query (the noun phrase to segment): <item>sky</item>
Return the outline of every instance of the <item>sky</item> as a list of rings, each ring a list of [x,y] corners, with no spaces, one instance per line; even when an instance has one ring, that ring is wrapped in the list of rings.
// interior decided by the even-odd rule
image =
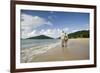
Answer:
[[[63,31],[69,34],[70,33],[82,30],[89,30],[89,21],[90,17],[89,13],[84,13],[80,12],[82,13],[76,12],[69,12],[53,11],[47,11],[31,10],[21,10],[21,20],[20,18],[21,26],[21,38],[27,38],[36,36],[40,35],[44,35],[55,38],[59,37],[61,33],[61,31]]]

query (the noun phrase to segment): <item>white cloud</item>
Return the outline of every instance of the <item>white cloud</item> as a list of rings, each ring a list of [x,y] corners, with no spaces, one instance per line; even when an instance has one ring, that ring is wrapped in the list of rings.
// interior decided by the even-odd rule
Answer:
[[[62,29],[56,28],[58,29],[42,29],[39,31],[33,30],[33,31],[29,33],[24,33],[28,35],[24,35],[24,38],[36,36],[41,35],[45,35],[50,37],[57,38],[61,35]],[[69,29],[67,28],[62,28],[65,29]],[[65,31],[65,30],[64,29],[64,31]]]
[[[30,36],[28,35],[31,34],[33,30],[37,28],[38,27],[42,26],[43,25],[47,25],[51,26],[53,24],[49,21],[48,21],[44,18],[37,16],[33,16],[26,14],[22,14],[21,17],[21,26],[22,34],[22,38],[26,38]]]
[[[63,28],[63,31],[67,32],[68,30],[69,32],[69,28],[65,27],[67,28]]]
[[[59,37],[61,33],[62,30],[66,31],[70,30],[68,28],[58,29],[60,28],[51,29],[47,28],[49,29],[41,29],[40,31],[36,30],[41,26],[43,25],[47,25],[51,26],[53,24],[49,21],[48,21],[44,18],[37,16],[33,16],[26,14],[22,14],[21,17],[21,30],[22,30],[21,34],[22,32],[21,36],[22,38],[26,38],[40,35],[44,35],[49,36],[55,38]]]
[[[31,31],[33,32],[28,33],[28,37],[37,36],[38,34],[37,35],[36,30]]]
[[[61,33],[61,30],[59,29],[51,29],[43,30],[43,28],[40,32],[42,32],[43,35],[49,36],[55,38],[59,37]],[[40,34],[41,34],[42,33],[40,33]]]
[[[69,33],[72,33],[78,31],[80,31],[76,29],[74,30],[73,30]]]

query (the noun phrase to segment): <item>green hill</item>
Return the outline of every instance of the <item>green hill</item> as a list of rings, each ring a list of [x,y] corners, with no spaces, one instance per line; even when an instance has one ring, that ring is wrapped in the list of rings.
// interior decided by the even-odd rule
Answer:
[[[31,37],[26,39],[54,39],[48,36],[42,35],[38,35],[40,36]]]
[[[68,37],[71,38],[89,38],[89,30],[81,30],[83,31],[79,31],[72,33],[68,34]]]
[[[89,38],[89,30],[81,30],[83,31],[79,31],[71,33],[68,34],[68,38]],[[60,38],[61,37],[57,38],[60,39]]]

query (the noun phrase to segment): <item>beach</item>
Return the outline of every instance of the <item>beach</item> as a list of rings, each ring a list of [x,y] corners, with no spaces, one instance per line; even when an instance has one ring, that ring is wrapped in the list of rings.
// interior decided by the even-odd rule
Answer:
[[[74,39],[69,39],[68,42],[67,47],[63,47],[62,49],[61,45],[61,41],[60,40],[54,44],[53,45],[51,44],[47,46],[44,46],[46,47],[42,49],[41,48],[42,52],[37,52],[40,50],[33,50],[33,48],[26,49],[22,49],[21,52],[21,63],[37,62],[41,62],[56,61],[63,61],[78,60],[85,60],[89,59],[89,38],[78,38]],[[40,48],[42,47],[37,46]],[[49,49],[46,49],[47,48]]]

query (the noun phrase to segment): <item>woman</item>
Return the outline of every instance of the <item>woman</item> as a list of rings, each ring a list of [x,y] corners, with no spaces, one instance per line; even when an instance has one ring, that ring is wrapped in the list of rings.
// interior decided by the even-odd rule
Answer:
[[[64,40],[64,47],[67,47],[68,38],[68,34],[65,33]]]

